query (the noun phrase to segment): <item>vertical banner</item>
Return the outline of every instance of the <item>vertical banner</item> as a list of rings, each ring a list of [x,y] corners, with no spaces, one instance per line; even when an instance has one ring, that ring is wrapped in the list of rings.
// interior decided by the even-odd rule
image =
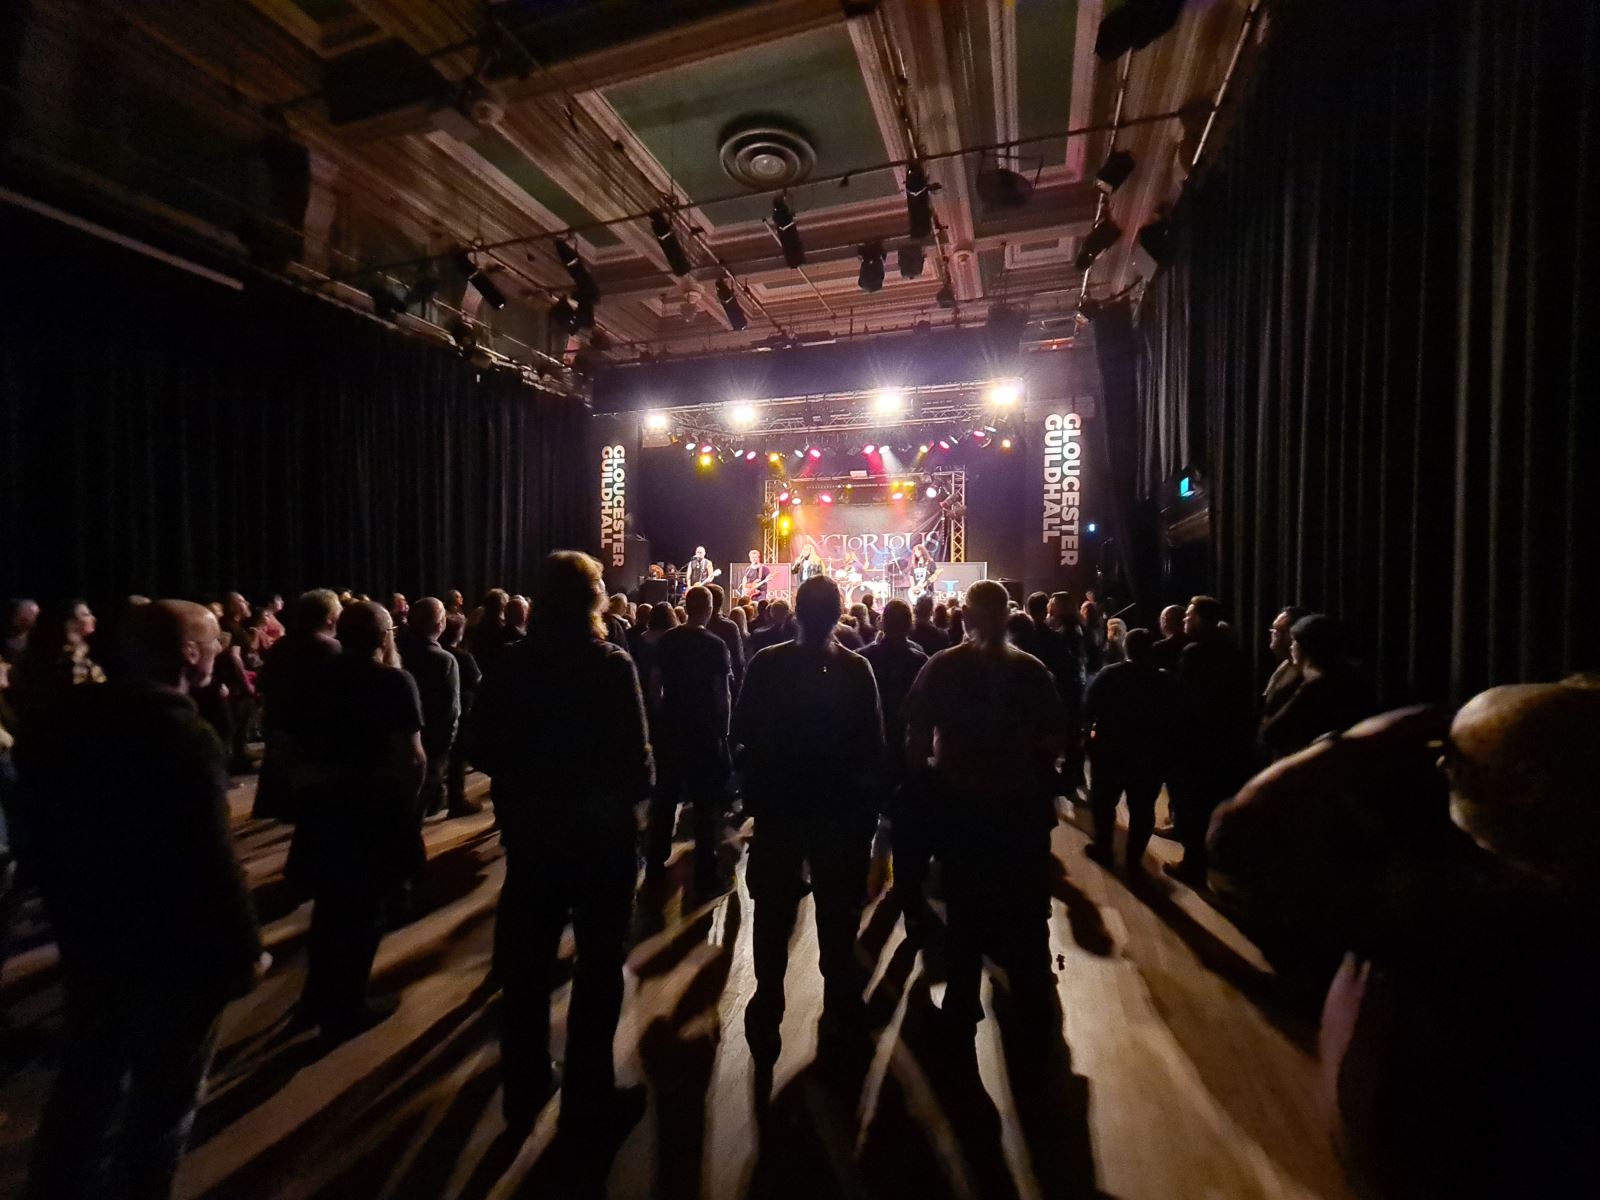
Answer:
[[[1029,489],[1038,497],[1033,534],[1027,557],[1027,586],[1031,589],[1066,590],[1080,595],[1085,586],[1092,586],[1090,557],[1086,552],[1086,499],[1084,471],[1086,452],[1083,415],[1072,401],[1060,401],[1042,406],[1033,415],[1035,435],[1028,440],[1036,458],[1029,468],[1034,480]]]
[[[638,488],[640,433],[638,420],[631,415],[591,416],[588,442],[593,513],[590,550],[601,563],[609,590],[630,591],[636,587],[648,553],[633,535]]]

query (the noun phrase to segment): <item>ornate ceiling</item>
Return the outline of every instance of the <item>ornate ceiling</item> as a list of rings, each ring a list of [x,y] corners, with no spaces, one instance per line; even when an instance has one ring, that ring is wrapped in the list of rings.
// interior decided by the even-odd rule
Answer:
[[[1176,192],[1243,25],[1248,0],[1189,0],[1173,30],[1138,52],[1104,62],[1093,51],[1106,0],[650,0],[236,0],[32,0],[12,93],[23,109],[7,140],[8,158],[95,184],[191,230],[237,241],[242,214],[300,225],[296,268],[356,295],[384,276],[402,291],[420,277],[449,273],[448,252],[465,245],[511,303],[492,312],[474,289],[444,283],[436,297],[502,333],[573,352],[585,344],[617,360],[983,321],[997,303],[1027,311],[1030,342],[1070,337],[1084,273],[1072,265],[1103,201],[1093,177],[1113,147],[1133,153],[1135,169],[1105,204],[1124,234],[1091,268],[1090,294],[1112,294],[1154,269],[1134,236]],[[759,180],[806,174],[785,193],[806,251],[804,267],[791,269],[771,227],[774,192],[756,192],[729,174],[723,145],[742,130],[758,132],[743,168]],[[593,333],[546,341],[550,302],[574,288],[552,236],[565,232],[600,288]],[[935,223],[918,277],[902,277],[898,252],[909,244],[904,165],[924,161]],[[309,149],[309,194],[286,187],[251,154],[275,128]],[[675,275],[648,215],[664,210],[691,269]],[[878,243],[887,255],[881,290],[858,287],[861,246]],[[996,167],[1032,185],[1025,203],[1008,207],[989,195]],[[740,330],[718,299],[720,280],[749,323]]]

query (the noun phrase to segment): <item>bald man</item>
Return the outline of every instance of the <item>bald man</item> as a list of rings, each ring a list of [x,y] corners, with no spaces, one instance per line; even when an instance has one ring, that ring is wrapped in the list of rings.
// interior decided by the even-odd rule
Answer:
[[[224,750],[189,696],[208,682],[221,645],[218,621],[205,607],[181,601],[160,601],[131,611],[125,629],[124,676],[109,684],[72,689],[59,709],[29,726],[16,749],[23,860],[39,887],[60,946],[67,1026],[59,1075],[36,1137],[29,1194],[54,1197],[110,1194],[168,1196],[214,1048],[217,1020],[228,1000],[250,989],[265,963],[251,902],[230,836]]]
[[[437,813],[446,803],[446,778],[451,751],[457,735],[460,716],[460,673],[456,658],[438,644],[446,625],[446,609],[438,598],[423,597],[410,607],[405,630],[395,638],[403,667],[416,684],[422,706],[423,718],[422,742],[428,764],[419,797],[421,816]]]

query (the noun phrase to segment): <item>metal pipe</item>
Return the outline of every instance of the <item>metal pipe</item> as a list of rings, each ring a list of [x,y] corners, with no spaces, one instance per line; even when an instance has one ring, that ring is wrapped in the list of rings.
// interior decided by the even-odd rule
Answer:
[[[1224,76],[1217,90],[1190,165],[1191,171],[1198,163],[1205,148],[1219,109],[1230,86],[1249,35],[1259,17],[1262,7],[1262,0],[1252,0],[1238,35]]]

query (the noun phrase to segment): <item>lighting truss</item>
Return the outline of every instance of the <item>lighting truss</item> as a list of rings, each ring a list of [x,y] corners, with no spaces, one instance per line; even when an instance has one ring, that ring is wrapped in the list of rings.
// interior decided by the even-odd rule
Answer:
[[[774,445],[787,441],[800,446],[827,435],[843,435],[932,426],[986,424],[985,394],[992,381],[984,381],[905,390],[906,403],[897,414],[879,413],[875,400],[879,389],[776,398],[751,402],[756,414],[754,422],[736,428],[730,423],[727,403],[709,403],[655,410],[665,415],[672,429],[691,429],[722,438],[752,442],[764,439]]]

